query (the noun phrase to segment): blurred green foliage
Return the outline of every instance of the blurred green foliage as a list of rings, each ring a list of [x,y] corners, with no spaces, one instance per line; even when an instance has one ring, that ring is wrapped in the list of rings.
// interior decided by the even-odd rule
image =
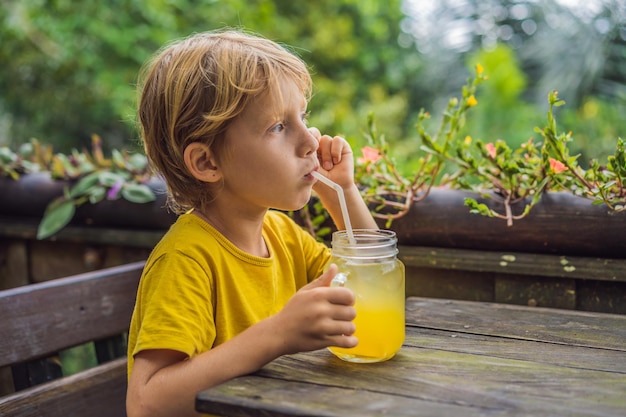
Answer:
[[[521,69],[521,65],[513,50],[502,43],[492,50],[482,50],[472,55],[469,59],[470,66],[480,63],[490,78],[482,85],[478,98],[480,103],[466,123],[464,131],[474,137],[489,141],[501,139],[513,147],[517,147],[534,137],[537,142],[543,139],[534,132],[534,127],[541,126],[544,122],[547,110],[543,107],[523,99],[529,82],[527,76]],[[614,152],[617,139],[626,135],[626,100],[612,100],[599,96],[587,96],[578,108],[566,101],[567,105],[552,111],[558,114],[563,129],[573,132],[573,142],[570,146],[574,154],[581,154],[580,164],[587,167],[589,160],[606,156]]]
[[[463,128],[474,137],[488,142],[502,139],[514,147],[527,141],[546,117],[545,94],[558,88],[569,105],[557,110],[564,127],[574,132],[572,149],[582,153],[581,162],[613,151],[617,137],[626,131],[626,26],[616,0],[594,1],[599,11],[593,17],[559,6],[555,0],[451,0],[426,7],[418,0],[319,0],[311,3],[286,0],[113,0],[104,2],[61,0],[0,0],[0,144],[15,147],[34,138],[53,145],[56,151],[69,153],[74,148],[88,148],[92,134],[100,134],[107,152],[113,148],[140,149],[135,126],[136,77],[142,64],[166,42],[197,32],[227,27],[240,27],[291,46],[311,67],[314,83],[310,122],[326,133],[345,135],[356,149],[366,144],[367,116],[374,113],[379,129],[394,150],[400,167],[410,172],[415,166],[414,155],[420,150],[414,128],[420,109],[438,109],[462,85],[475,64],[480,62],[490,76],[477,98],[481,103]]]
[[[107,147],[129,147],[137,145],[134,118],[136,94],[134,86],[139,69],[149,56],[169,41],[197,32],[230,26],[243,28],[291,46],[311,67],[315,84],[315,95],[311,103],[312,123],[329,133],[358,134],[360,122],[369,111],[375,111],[395,136],[402,137],[407,114],[406,90],[418,74],[421,63],[417,53],[409,53],[397,44],[402,16],[400,1],[357,0],[302,2],[287,0],[224,1],[164,0],[112,0],[105,2],[58,0],[26,0],[21,2],[5,1],[0,3],[0,63],[0,126],[0,136],[0,143],[14,145],[36,137],[62,151],[89,144],[91,134],[99,134]]]
[[[580,163],[585,166],[591,158],[604,157],[614,152],[618,137],[626,133],[626,11],[623,0],[564,1],[560,0],[450,0],[428,3],[418,0],[405,0],[406,18],[403,22],[403,30],[412,36],[415,47],[428,64],[419,75],[425,80],[424,87],[433,100],[424,107],[428,111],[445,108],[445,103],[467,79],[469,69],[480,61],[490,79],[482,85],[477,97],[479,104],[463,129],[473,137],[489,142],[502,139],[515,148],[533,136],[537,142],[543,139],[534,132],[534,127],[542,125],[548,110],[545,98],[551,90],[556,90],[567,105],[554,109],[564,130],[573,132],[570,149],[581,154]],[[403,154],[410,154],[416,145],[403,143]]]
[[[465,130],[474,137],[489,140],[501,139],[511,144],[518,145],[526,141],[533,132],[533,127],[543,123],[544,117],[536,106],[522,101],[522,96],[528,83],[525,73],[521,70],[519,61],[511,48],[500,43],[495,49],[488,51],[482,50],[473,55],[470,59],[471,67],[481,63],[489,79],[482,84],[478,98],[481,104],[475,108],[472,115],[468,120]],[[502,137],[503,134],[509,134],[509,137]],[[495,113],[499,117],[493,117]]]
[[[96,366],[97,362],[95,348],[93,342],[89,342],[60,352],[59,355],[61,360],[63,376],[68,376]]]

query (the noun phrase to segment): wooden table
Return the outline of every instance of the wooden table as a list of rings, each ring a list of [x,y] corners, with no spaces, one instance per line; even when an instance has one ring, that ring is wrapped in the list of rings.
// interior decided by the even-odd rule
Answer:
[[[280,357],[255,374],[240,377],[197,394],[196,409],[205,413],[235,417],[244,416],[435,416],[439,417],[496,416],[626,416],[626,316],[476,302],[433,299],[411,297],[407,299],[406,340],[400,352],[390,361],[374,364],[352,364],[341,361],[326,350]]]

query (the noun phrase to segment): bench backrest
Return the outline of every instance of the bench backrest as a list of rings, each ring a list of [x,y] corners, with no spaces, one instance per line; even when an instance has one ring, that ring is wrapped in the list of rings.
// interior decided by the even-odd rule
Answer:
[[[136,293],[144,262],[130,264],[6,290],[0,292],[0,367],[19,364],[53,355],[61,350],[85,343],[104,339],[127,332],[134,306]],[[124,409],[126,385],[126,358],[122,357],[86,371],[29,388],[4,397],[0,398],[0,415],[23,416],[70,416],[74,415],[113,416],[125,415]]]

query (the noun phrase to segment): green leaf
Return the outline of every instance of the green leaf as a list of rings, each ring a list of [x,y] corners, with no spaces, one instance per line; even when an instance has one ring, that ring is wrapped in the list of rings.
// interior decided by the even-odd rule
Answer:
[[[84,194],[88,193],[89,189],[98,184],[98,178],[99,172],[92,172],[79,180],[77,184],[72,187],[69,192],[68,197],[71,199]]]
[[[112,153],[112,158],[114,165],[118,166],[119,168],[123,168],[125,167],[125,163],[123,155],[119,150],[113,148]]]
[[[79,172],[84,173],[90,173],[94,171],[95,170],[95,166],[91,162],[87,160],[83,157],[82,156],[79,160],[79,164],[77,168]]]
[[[121,173],[115,173],[108,171],[103,171],[99,173],[98,178],[100,184],[106,187],[112,187],[119,182],[123,183],[127,180],[129,176]]]
[[[486,204],[479,203],[474,199],[469,197],[464,199],[464,205],[470,209],[470,213],[474,214],[478,214],[489,217],[493,217],[493,213]]]
[[[7,147],[1,147],[0,150],[0,164],[7,164],[15,162],[17,159],[17,155],[13,152]]]
[[[316,216],[312,219],[312,223],[314,226],[318,226],[325,222],[327,218],[324,214],[321,214]]]
[[[75,204],[73,200],[67,200],[63,198],[59,198],[49,204],[41,221],[38,227],[37,236],[38,239],[45,239],[51,236],[60,230],[70,222],[75,213]]]
[[[427,153],[435,155],[439,155],[441,153],[437,150],[435,150],[428,147],[424,145],[421,145],[419,149]]]
[[[122,189],[122,194],[123,198],[131,202],[136,203],[145,203],[150,202],[155,200],[156,198],[152,190],[148,186],[141,184],[125,184]]]
[[[91,188],[89,192],[89,201],[91,204],[95,204],[103,200],[106,194],[106,188],[102,186],[98,186]]]
[[[144,170],[147,166],[148,164],[146,156],[142,154],[134,154],[129,158],[128,163],[131,168],[135,170],[140,171]]]
[[[327,236],[331,234],[332,230],[330,227],[323,227],[318,230],[317,233],[316,233],[318,237],[322,237]]]

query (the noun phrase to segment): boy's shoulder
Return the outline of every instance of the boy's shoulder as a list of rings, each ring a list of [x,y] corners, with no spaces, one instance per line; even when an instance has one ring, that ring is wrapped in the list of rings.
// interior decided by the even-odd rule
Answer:
[[[299,224],[292,218],[283,211],[273,210],[269,210],[266,215],[264,227],[266,235],[268,238],[283,242],[284,244],[291,245],[313,247],[318,243],[315,238],[304,227]]]
[[[295,223],[292,218],[288,216],[285,212],[277,210],[272,209],[267,212],[265,219],[265,223],[276,224],[285,224],[294,225]]]
[[[304,232],[303,227],[296,223],[294,219],[282,211],[272,209],[268,211],[265,217],[265,227],[268,227],[273,230],[277,230],[283,232],[281,233],[298,234]]]
[[[180,215],[167,231],[153,250],[158,251],[159,249],[172,250],[170,249],[192,246],[197,242],[205,242],[211,239],[212,234],[209,227],[198,217],[190,213],[186,213]]]

